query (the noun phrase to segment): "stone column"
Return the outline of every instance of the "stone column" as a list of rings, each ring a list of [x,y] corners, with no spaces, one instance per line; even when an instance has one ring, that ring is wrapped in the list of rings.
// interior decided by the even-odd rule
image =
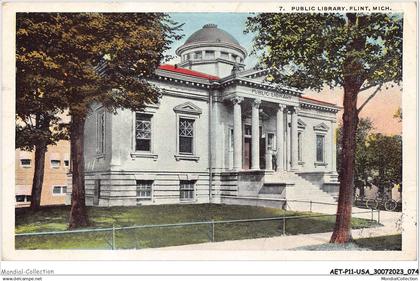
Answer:
[[[331,171],[335,173],[337,173],[336,160],[336,122],[331,121],[331,138],[332,148],[331,155],[332,153],[331,162]]]
[[[283,150],[284,144],[284,127],[283,129],[284,121],[284,113],[285,106],[280,104],[279,105],[276,117],[276,130],[277,134],[276,139],[276,147],[277,151],[276,155],[277,171],[283,171],[284,169],[284,148]]]
[[[252,104],[252,116],[251,120],[252,124],[252,137],[251,135],[252,150],[251,159],[252,157],[251,169],[254,170],[259,170],[260,168],[260,157],[259,153],[260,147],[259,123],[259,107],[261,103],[261,100],[257,99],[255,99]]]
[[[233,115],[234,123],[234,150],[233,169],[237,171],[242,169],[242,124],[241,107],[241,103],[243,100],[243,98],[238,96],[231,99],[232,102],[234,106],[234,117]]]
[[[298,121],[297,123],[298,115],[298,108],[294,107],[292,111],[291,118],[291,170],[297,170],[298,166]]]

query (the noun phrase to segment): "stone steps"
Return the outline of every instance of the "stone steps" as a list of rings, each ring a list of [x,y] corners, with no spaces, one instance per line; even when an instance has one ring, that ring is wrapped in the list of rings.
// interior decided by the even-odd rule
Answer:
[[[261,191],[264,191],[258,195],[273,198],[279,197],[278,193],[267,194],[270,188],[275,190],[274,186],[282,184],[290,184],[287,189],[286,194],[288,209],[299,211],[309,211],[311,207],[309,202],[295,202],[292,200],[303,201],[311,201],[332,204],[336,204],[336,200],[329,194],[307,180],[292,172],[276,172],[265,176],[265,183]],[[325,205],[314,203],[312,205],[312,210],[319,210],[335,208],[331,205]]]

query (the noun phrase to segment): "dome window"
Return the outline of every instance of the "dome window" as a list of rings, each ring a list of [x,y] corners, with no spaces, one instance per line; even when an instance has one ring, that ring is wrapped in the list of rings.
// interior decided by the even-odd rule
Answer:
[[[229,54],[226,52],[221,52],[221,58],[224,59],[229,59]]]
[[[235,63],[237,60],[237,56],[232,54],[231,57],[232,55],[232,59]]]
[[[194,59],[199,60],[203,59],[202,58],[202,52],[201,51],[199,52],[195,52],[194,55]]]
[[[205,59],[214,59],[215,57],[215,52],[213,51],[205,51]]]

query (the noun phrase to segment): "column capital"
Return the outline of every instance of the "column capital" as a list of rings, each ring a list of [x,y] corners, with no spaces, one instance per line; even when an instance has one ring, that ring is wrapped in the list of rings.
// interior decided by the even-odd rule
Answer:
[[[235,96],[231,98],[230,101],[234,104],[240,104],[244,99],[244,98],[239,96]]]
[[[278,104],[278,110],[283,112],[286,108],[286,105],[282,104]]]
[[[252,105],[253,107],[258,109],[260,107],[261,103],[261,99],[254,99],[252,103]]]
[[[292,106],[290,109],[291,112],[294,113],[298,114],[300,111],[300,107],[298,106]]]

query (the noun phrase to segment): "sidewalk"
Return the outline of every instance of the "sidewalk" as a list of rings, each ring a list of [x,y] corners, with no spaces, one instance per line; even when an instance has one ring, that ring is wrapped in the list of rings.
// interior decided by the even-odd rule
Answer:
[[[323,233],[305,234],[264,238],[240,240],[227,241],[185,245],[161,248],[159,250],[238,250],[291,250],[299,247],[325,244],[329,242],[332,232]],[[396,212],[380,211],[380,222],[383,226],[361,229],[352,230],[352,235],[354,239],[388,235],[397,234],[401,233],[400,224],[402,217],[402,212]],[[334,214],[336,207],[331,205],[329,209],[324,206],[322,208],[322,213],[327,213]],[[354,214],[353,217],[369,219],[371,218],[371,213],[365,213],[361,214]],[[353,213],[370,211],[368,209],[353,208]],[[377,220],[378,211],[374,211],[374,220]],[[314,207],[313,212],[320,212],[321,210]]]

